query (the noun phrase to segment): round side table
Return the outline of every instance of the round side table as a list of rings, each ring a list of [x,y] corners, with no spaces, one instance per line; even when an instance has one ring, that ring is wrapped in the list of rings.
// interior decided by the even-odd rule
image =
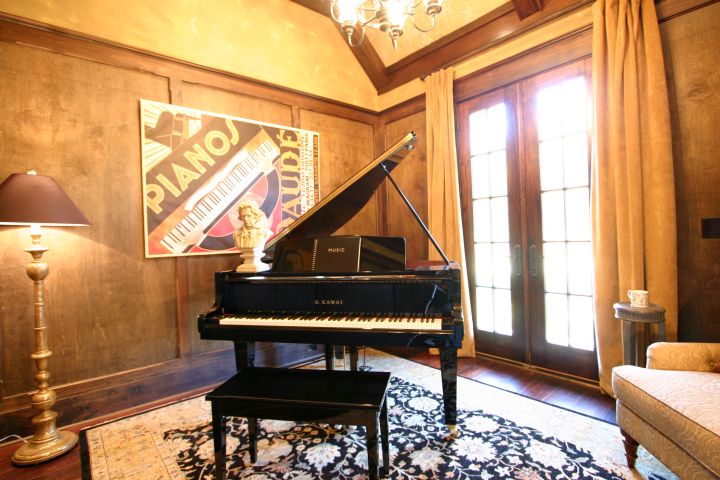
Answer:
[[[615,318],[621,319],[623,331],[623,360],[625,364],[645,367],[647,347],[653,342],[665,340],[665,309],[658,304],[651,304],[647,307],[634,307],[627,301],[613,304],[615,311]],[[651,332],[653,323],[657,325],[655,335]],[[641,330],[639,335],[637,329]]]

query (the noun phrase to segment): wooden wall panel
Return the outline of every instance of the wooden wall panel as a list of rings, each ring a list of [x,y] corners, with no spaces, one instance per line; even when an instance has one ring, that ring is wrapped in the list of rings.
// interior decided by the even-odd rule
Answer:
[[[264,122],[292,126],[293,119],[291,105],[270,101],[236,92],[220,89],[212,86],[181,82],[181,104],[188,107]]]
[[[416,147],[398,166],[391,174],[396,182],[411,202],[424,222],[427,224],[428,202],[427,182],[426,141],[425,110],[393,121],[386,125],[385,143],[387,148],[411,130],[417,134]],[[428,240],[421,228],[406,206],[402,199],[392,186],[388,185],[387,189],[388,201],[388,234],[392,236],[402,236],[406,238],[406,256],[408,260],[423,260],[428,258]]]
[[[299,114],[300,122],[297,127],[319,132],[320,156],[320,168],[319,170],[321,199],[347,180],[364,166],[374,159],[374,145],[373,141],[374,129],[373,125],[337,117],[309,110],[301,109]],[[351,220],[337,231],[337,235],[378,235],[377,208],[377,200],[374,196],[363,209]]]
[[[701,218],[720,217],[720,139],[717,132],[720,125],[720,57],[716,51],[720,41],[720,3],[713,4],[671,19],[661,25],[670,99],[678,213],[679,339],[686,341],[720,341],[720,239],[701,239]]]
[[[222,114],[282,125],[292,126],[293,120],[291,106],[209,86],[189,83],[181,83],[180,103],[185,106]],[[190,353],[196,353],[229,346],[229,342],[200,340],[197,330],[196,318],[198,314],[208,310],[212,304],[215,295],[214,286],[214,271],[233,269],[240,263],[237,253],[230,255],[214,255],[188,258],[188,325],[190,332]]]
[[[0,43],[0,91],[2,95],[0,177],[32,168],[55,178],[93,224],[89,227],[48,230],[44,241],[51,250],[45,255],[50,266],[46,299],[50,336],[52,385],[57,385],[168,360],[176,356],[174,264],[172,260],[145,260],[143,253],[143,234],[138,100],[142,97],[167,102],[168,83],[166,78],[113,67],[16,44]],[[11,395],[35,389],[29,355],[33,350],[32,284],[23,271],[31,256],[20,251],[30,243],[25,231],[0,229],[2,268],[0,272],[0,321],[2,328],[4,395]]]

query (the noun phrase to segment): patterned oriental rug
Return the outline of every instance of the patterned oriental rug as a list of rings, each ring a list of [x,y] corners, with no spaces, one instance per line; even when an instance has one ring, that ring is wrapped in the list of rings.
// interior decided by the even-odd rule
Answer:
[[[512,479],[529,480],[552,479],[672,479],[677,478],[641,447],[636,472],[626,468],[620,432],[614,425],[471,380],[458,378],[459,437],[448,441],[442,419],[442,402],[439,372],[435,369],[367,348],[364,368],[393,372],[389,394],[390,455],[391,459],[390,479]],[[210,480],[214,478],[213,448],[210,405],[200,396],[86,429],[81,432],[83,478],[87,480],[171,479]],[[227,459],[228,478],[259,479],[328,479],[357,480],[366,479],[367,459],[363,428],[305,424],[283,421],[261,420],[258,435],[258,462],[250,464],[246,423],[243,418],[228,422]]]

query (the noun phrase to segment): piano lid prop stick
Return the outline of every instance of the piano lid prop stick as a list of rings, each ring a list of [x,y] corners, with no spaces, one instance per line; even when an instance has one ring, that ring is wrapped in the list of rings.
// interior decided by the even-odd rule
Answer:
[[[450,267],[450,262],[447,257],[434,238],[410,202],[391,176],[384,162],[380,164],[382,170],[400,195],[403,200],[433,245],[444,261],[447,267]]]

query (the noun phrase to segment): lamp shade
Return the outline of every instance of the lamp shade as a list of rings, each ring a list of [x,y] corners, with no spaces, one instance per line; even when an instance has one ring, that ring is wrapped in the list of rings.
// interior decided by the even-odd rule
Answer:
[[[0,184],[0,225],[24,225],[37,224],[45,226],[86,226],[91,224],[53,178],[46,176],[38,175],[32,172],[12,174]]]

